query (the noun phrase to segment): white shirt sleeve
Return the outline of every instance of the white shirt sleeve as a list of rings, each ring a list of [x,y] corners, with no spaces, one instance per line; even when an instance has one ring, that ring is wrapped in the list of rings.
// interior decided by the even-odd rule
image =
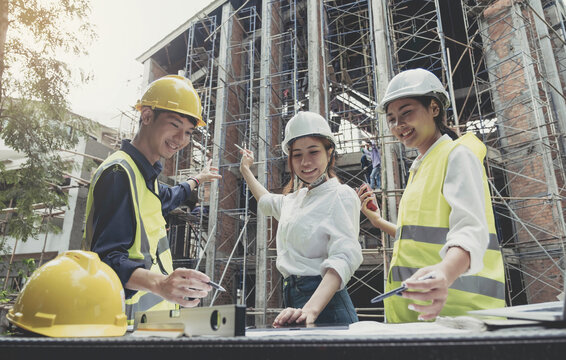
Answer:
[[[278,220],[280,219],[283,202],[285,195],[279,194],[268,193],[263,195],[262,195],[258,203],[258,207],[264,216],[272,216]]]
[[[358,239],[359,234],[360,202],[355,192],[351,188],[346,189],[340,189],[340,192],[336,199],[329,217],[323,221],[329,236],[327,248],[328,256],[320,266],[320,271],[323,277],[328,268],[332,268],[338,273],[342,280],[340,289],[344,288],[363,261],[361,247]]]
[[[447,235],[446,243],[440,251],[440,255],[443,259],[449,247],[458,246],[470,253],[470,268],[463,275],[473,275],[483,269],[483,257],[489,242],[489,231],[485,213],[485,200],[483,182],[483,166],[471,150],[462,145],[454,148],[448,158],[447,170],[443,189],[444,197],[452,208],[449,218],[449,231]]]

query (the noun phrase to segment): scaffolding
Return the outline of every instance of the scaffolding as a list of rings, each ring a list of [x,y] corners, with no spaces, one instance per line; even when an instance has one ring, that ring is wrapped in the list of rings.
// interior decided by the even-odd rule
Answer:
[[[370,7],[370,1],[354,1],[348,2],[332,0],[323,2],[324,10],[324,26],[326,30],[325,43],[328,54],[326,61],[329,103],[329,122],[333,131],[337,134],[338,147],[341,153],[360,152],[360,146],[368,139],[372,138],[377,132],[377,124],[375,116],[377,107],[376,92],[376,78],[374,48],[375,44],[371,30]]]
[[[365,181],[360,165],[360,148],[367,139],[376,139],[382,147],[382,189],[376,192],[384,215],[395,222],[398,203],[405,187],[409,167],[417,153],[394,140],[376,109],[388,80],[399,71],[419,67],[433,71],[445,85],[452,100],[448,121],[459,133],[473,132],[489,147],[485,163],[492,194],[499,243],[504,257],[509,305],[552,300],[563,288],[565,231],[563,207],[564,185],[564,137],[566,105],[562,84],[566,82],[566,46],[563,8],[553,1],[519,1],[503,2],[431,0],[370,1],[366,0],[251,0],[226,2],[220,7],[198,16],[183,35],[186,48],[183,71],[192,80],[203,101],[203,115],[208,125],[195,134],[192,144],[177,157],[175,166],[176,182],[198,171],[209,158],[218,167],[223,179],[199,190],[198,201],[209,210],[209,214],[190,215],[187,211],[177,214],[177,228],[171,228],[170,236],[184,241],[179,247],[177,263],[199,268],[230,291],[222,295],[214,294],[204,303],[245,303],[256,324],[266,324],[281,308],[281,277],[275,267],[276,220],[258,214],[256,202],[239,173],[240,154],[235,144],[252,149],[256,155],[256,177],[270,191],[279,193],[290,178],[280,146],[286,122],[297,112],[320,106],[338,140],[338,176],[353,188]],[[347,286],[360,316],[380,319],[383,310],[369,305],[369,299],[382,292],[394,240],[374,228],[362,215],[359,234],[365,261]],[[320,32],[319,42],[311,35],[315,26]]]
[[[379,125],[377,121],[377,80],[379,76],[376,70],[375,48],[376,44],[374,40],[371,1],[364,0],[352,1],[326,0],[322,2],[322,27],[324,31],[325,59],[327,110],[329,124],[337,140],[337,153],[347,161],[342,161],[337,168],[337,174],[343,183],[355,188],[366,182],[364,169],[360,167],[361,149],[367,141],[378,141]],[[352,297],[367,298],[367,302],[359,302],[356,306],[360,316],[364,318],[382,317],[382,308],[370,307],[369,300],[372,294],[381,292],[383,288],[384,269],[383,265],[384,251],[379,233],[362,214],[360,226],[360,242],[365,260],[346,287]]]
[[[387,10],[391,43],[391,61],[394,73],[411,68],[421,67],[432,71],[443,81],[452,99],[448,123],[459,132],[474,132],[488,147],[486,163],[493,201],[498,233],[498,241],[503,252],[507,278],[508,304],[518,304],[545,301],[562,290],[564,267],[564,241],[565,227],[562,206],[564,178],[562,133],[555,119],[557,112],[563,109],[564,98],[557,69],[551,68],[555,52],[550,44],[544,44],[551,32],[558,42],[564,43],[564,33],[556,32],[547,21],[540,1],[512,2],[508,5],[498,2],[463,1],[459,4],[447,1],[389,1]],[[395,152],[395,163],[402,173],[417,153],[403,148],[399,143]],[[464,25],[465,39],[459,38],[453,26],[461,19]],[[442,19],[442,13],[450,13],[451,19]],[[548,6],[551,2],[546,3],[547,12],[556,11]],[[446,24],[452,25],[451,29],[443,30]]]
[[[513,2],[506,6],[502,4],[482,5],[462,0],[462,6],[475,80],[472,91],[475,95],[473,111],[466,115],[467,130],[477,132],[490,148],[486,161],[490,179],[496,214],[500,222],[498,230],[507,272],[509,304],[548,301],[551,296],[562,291],[564,271],[564,239],[566,232],[562,203],[564,195],[564,162],[561,125],[557,122],[555,109],[564,109],[564,97],[560,83],[553,83],[552,79],[559,77],[551,44],[545,44],[553,27],[546,21],[541,1]],[[475,57],[477,47],[483,50],[479,58]],[[553,33],[564,43],[564,34]],[[507,227],[501,223],[511,223]]]
[[[174,159],[174,184],[185,181],[188,176],[195,175],[199,172],[211,156],[211,133],[213,129],[213,124],[209,119],[214,118],[214,109],[211,105],[214,100],[213,90],[216,84],[216,79],[215,75],[218,40],[216,36],[217,22],[217,15],[212,15],[197,20],[188,29],[185,39],[187,45],[183,62],[183,75],[191,80],[194,87],[202,100],[203,108],[202,115],[207,125],[194,131],[191,142],[188,146],[177,153]],[[168,234],[174,259],[174,267],[181,266],[192,268],[198,268],[206,247],[208,235],[208,221],[205,211],[191,214],[191,208],[183,206],[172,213],[168,220],[170,229]],[[208,207],[209,187],[202,187],[198,193],[197,198],[194,202],[199,204],[201,209]]]

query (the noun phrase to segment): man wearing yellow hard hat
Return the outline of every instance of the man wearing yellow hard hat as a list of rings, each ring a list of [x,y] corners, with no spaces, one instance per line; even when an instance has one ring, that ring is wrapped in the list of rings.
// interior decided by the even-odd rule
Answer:
[[[174,309],[177,304],[187,307],[196,306],[202,297],[206,296],[211,289],[208,276],[198,271],[180,268],[173,271],[172,259],[166,232],[164,215],[187,200],[191,191],[201,183],[221,178],[209,162],[199,174],[178,186],[170,187],[157,183],[157,178],[162,169],[161,157],[168,159],[190,143],[192,131],[197,127],[206,125],[201,116],[202,107],[199,97],[189,80],[179,75],[168,75],[152,82],[135,107],[140,113],[140,127],[133,140],[123,140],[120,150],[109,156],[94,173],[88,193],[83,247],[99,254],[100,258],[116,272],[126,291],[126,313],[131,324],[136,311]]]

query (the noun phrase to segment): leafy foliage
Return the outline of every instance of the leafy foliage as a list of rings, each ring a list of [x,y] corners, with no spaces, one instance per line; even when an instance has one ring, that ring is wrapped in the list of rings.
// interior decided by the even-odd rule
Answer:
[[[88,21],[89,9],[89,0],[0,0],[0,137],[6,145],[25,155],[27,160],[19,170],[7,171],[0,164],[0,208],[15,207],[17,212],[0,215],[8,219],[7,235],[23,241],[37,237],[41,229],[42,220],[33,207],[43,203],[46,208],[57,208],[67,204],[67,194],[59,189],[65,173],[74,166],[63,159],[59,150],[73,148],[78,142],[80,136],[88,131],[91,125],[89,121],[69,111],[68,96],[70,87],[77,83],[87,81],[89,76],[72,66],[72,56],[86,55],[86,49],[95,36],[92,26]]]
[[[4,290],[0,290],[0,303],[5,303],[9,301],[9,297],[8,296],[10,293],[8,291]]]

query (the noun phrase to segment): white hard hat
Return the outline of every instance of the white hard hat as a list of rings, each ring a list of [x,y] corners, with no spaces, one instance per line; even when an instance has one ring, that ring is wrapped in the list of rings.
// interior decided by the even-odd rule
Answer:
[[[384,113],[388,104],[393,101],[402,98],[420,96],[432,96],[439,100],[440,104],[445,110],[450,106],[450,100],[448,94],[439,79],[432,72],[420,68],[403,71],[396,75],[389,83],[384,97],[379,105],[379,111]]]
[[[285,137],[282,143],[282,151],[288,156],[290,148],[290,143],[298,138],[306,136],[313,136],[324,137],[331,141],[334,147],[336,147],[336,141],[328,123],[325,118],[315,112],[301,111],[292,117],[287,124],[285,130]]]

